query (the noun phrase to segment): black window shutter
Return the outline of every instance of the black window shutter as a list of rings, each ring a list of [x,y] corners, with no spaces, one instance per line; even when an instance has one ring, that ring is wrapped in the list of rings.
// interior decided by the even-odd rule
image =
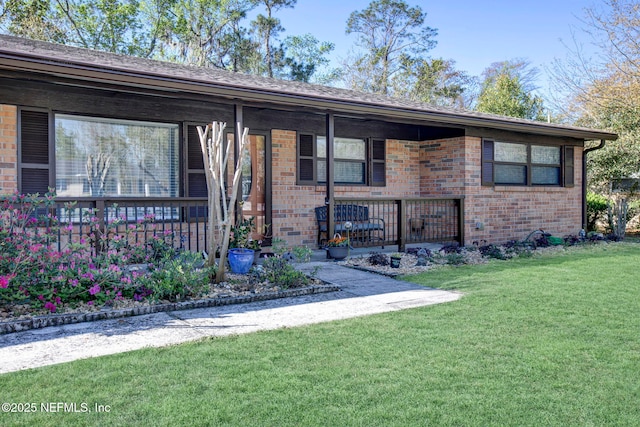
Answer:
[[[370,185],[383,187],[386,186],[386,144],[385,140],[372,139],[371,144],[371,153],[370,160],[371,158],[370,171]]]
[[[302,185],[315,185],[315,156],[314,158],[315,151],[314,146],[315,139],[313,135],[309,134],[299,134],[298,141],[298,183]]]
[[[575,176],[574,153],[574,147],[570,146],[564,146],[564,187],[574,187],[575,183]]]
[[[482,178],[482,185],[493,185],[494,181],[494,141],[485,139],[482,143],[482,164],[481,168],[482,170],[481,174]]]
[[[187,186],[186,193],[188,197],[205,197],[208,195],[205,176],[203,156],[200,143],[199,134],[195,125],[188,125],[187,128],[187,177]]]
[[[41,195],[47,194],[49,187],[49,169],[28,168],[24,167],[21,170],[21,193],[26,194],[31,194],[38,193]]]
[[[205,173],[188,173],[189,186],[188,197],[208,197],[208,192]]]
[[[50,182],[49,113],[45,111],[20,110],[20,124],[19,128],[20,152],[20,191],[25,194],[36,193],[44,194],[48,192],[49,187],[52,186]]]
[[[199,136],[196,125],[188,125],[187,128],[187,169],[204,169],[203,156]]]

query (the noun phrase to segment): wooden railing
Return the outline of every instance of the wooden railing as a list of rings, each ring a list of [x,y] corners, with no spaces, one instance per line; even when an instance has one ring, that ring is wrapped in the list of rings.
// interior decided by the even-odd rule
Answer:
[[[335,198],[335,205],[350,205],[367,206],[369,221],[382,221],[384,225],[384,230],[360,231],[354,226],[353,231],[349,231],[350,240],[353,247],[363,247],[393,245],[399,245],[399,250],[403,250],[407,244],[431,242],[435,243],[450,244],[457,243],[462,245],[464,241],[464,228],[463,223],[464,213],[464,198],[433,198],[379,199],[343,198]]]

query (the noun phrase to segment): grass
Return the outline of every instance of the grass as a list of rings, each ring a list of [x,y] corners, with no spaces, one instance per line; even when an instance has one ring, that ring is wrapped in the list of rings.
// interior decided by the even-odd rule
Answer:
[[[462,291],[466,297],[452,303],[311,326],[214,339],[159,349],[150,349],[7,374],[0,376],[1,402],[36,402],[38,413],[0,414],[0,425],[141,425],[364,426],[459,425],[469,426],[640,425],[640,338],[640,287],[636,274],[640,256],[638,244],[618,244],[579,249],[570,253],[455,268],[444,268],[407,279],[429,286]],[[39,405],[44,402],[86,402],[91,410],[95,404],[110,405],[109,413],[41,413]]]

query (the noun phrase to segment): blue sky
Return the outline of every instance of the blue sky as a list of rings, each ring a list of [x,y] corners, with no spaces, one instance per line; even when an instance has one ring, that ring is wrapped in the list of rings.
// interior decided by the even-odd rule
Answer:
[[[563,43],[573,45],[572,29],[578,39],[588,48],[589,40],[581,30],[584,26],[580,19],[584,18],[584,8],[601,5],[600,0],[460,0],[418,1],[406,0],[409,5],[419,5],[427,14],[427,25],[438,30],[437,45],[430,56],[456,60],[457,68],[477,77],[490,63],[517,58],[527,59],[541,71],[539,86],[544,91],[548,83],[543,68],[550,65],[555,58],[565,58],[568,49]],[[338,59],[345,57],[353,43],[353,38],[345,35],[346,22],[351,12],[365,9],[371,0],[298,0],[296,8],[279,11],[278,15],[288,35],[311,33],[321,41],[329,41],[335,44],[335,66],[339,65]]]

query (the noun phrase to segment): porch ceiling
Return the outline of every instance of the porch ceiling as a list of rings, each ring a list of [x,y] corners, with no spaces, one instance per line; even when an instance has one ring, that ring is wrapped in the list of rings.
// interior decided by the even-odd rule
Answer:
[[[234,73],[218,69],[188,66],[114,54],[25,39],[11,36],[0,35],[0,70],[19,72],[24,78],[34,74],[50,78],[71,81],[78,85],[87,86],[107,85],[134,92],[148,90],[169,95],[192,94],[224,98],[232,102],[240,102],[254,105],[265,104],[286,109],[302,108],[319,112],[332,112],[339,116],[353,115],[375,117],[389,121],[396,121],[448,127],[478,127],[553,136],[571,137],[586,140],[617,140],[617,134],[606,131],[544,123],[467,111],[440,108],[426,104],[343,89]]]

